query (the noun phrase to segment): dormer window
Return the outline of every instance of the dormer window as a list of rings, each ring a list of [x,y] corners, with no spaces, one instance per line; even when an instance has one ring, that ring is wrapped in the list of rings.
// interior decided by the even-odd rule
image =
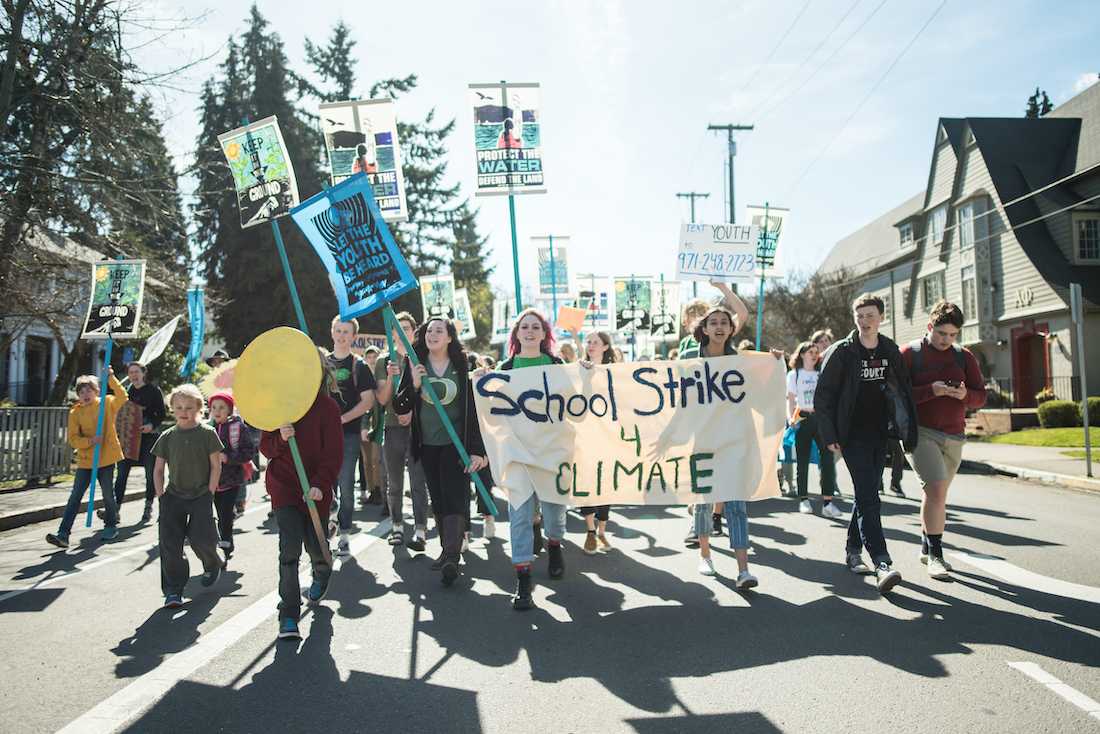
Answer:
[[[947,205],[945,203],[938,206],[929,213],[927,230],[930,243],[937,245],[943,243],[947,214]]]
[[[912,222],[907,222],[900,225],[899,229],[900,243],[900,247],[903,249],[912,245],[914,240],[914,234]]]

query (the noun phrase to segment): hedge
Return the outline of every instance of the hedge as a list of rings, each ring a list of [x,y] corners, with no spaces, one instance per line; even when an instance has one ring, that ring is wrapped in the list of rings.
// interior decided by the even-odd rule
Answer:
[[[1072,401],[1058,400],[1051,400],[1038,405],[1038,416],[1040,424],[1043,428],[1075,427],[1081,424],[1080,407]]]

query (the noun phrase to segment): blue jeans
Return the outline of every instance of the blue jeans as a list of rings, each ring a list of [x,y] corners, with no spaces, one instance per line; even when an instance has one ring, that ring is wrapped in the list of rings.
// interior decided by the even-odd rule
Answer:
[[[725,501],[724,506],[724,514],[726,519],[730,540],[730,549],[749,549],[749,533],[748,528],[747,505],[746,501]],[[709,536],[712,528],[714,505],[705,503],[696,503],[693,510],[693,520],[695,533],[698,537]]]
[[[343,433],[343,458],[338,481],[339,489],[338,524],[341,532],[350,530],[352,526],[352,516],[355,506],[355,476],[360,456],[360,436],[359,431]]]
[[[63,537],[68,538],[84,497],[91,483],[92,469],[78,468],[75,473],[74,483],[57,535]],[[97,477],[100,493],[104,501],[106,512],[105,527],[118,526],[118,514],[112,484],[115,464],[107,466],[98,468]]]
[[[873,442],[856,440],[842,446],[842,456],[853,480],[855,499],[849,526],[846,548],[848,553],[857,553],[865,547],[875,565],[881,561],[892,562],[888,553],[881,523],[881,504],[878,492],[882,486],[882,475],[890,448],[886,442]]]
[[[515,565],[530,563],[534,558],[534,544],[533,521],[539,501],[533,492],[524,502],[517,506],[509,502],[510,542],[512,562]],[[566,521],[566,505],[542,501],[541,506],[543,529],[548,539],[560,541],[564,537]]]

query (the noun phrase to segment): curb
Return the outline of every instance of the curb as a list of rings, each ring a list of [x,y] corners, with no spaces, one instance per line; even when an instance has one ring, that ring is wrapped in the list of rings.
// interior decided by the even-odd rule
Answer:
[[[988,474],[993,473],[1045,484],[1057,485],[1073,489],[1100,493],[1100,479],[1094,479],[1039,470],[997,463],[963,459],[961,467],[971,471]]]
[[[67,503],[62,503],[43,506],[0,515],[0,532],[62,517]],[[124,495],[124,502],[139,499],[144,499],[146,489],[128,490]],[[95,504],[95,509],[102,509],[105,505],[101,494],[97,493]],[[87,512],[88,503],[86,499],[81,502],[78,518],[82,514]]]

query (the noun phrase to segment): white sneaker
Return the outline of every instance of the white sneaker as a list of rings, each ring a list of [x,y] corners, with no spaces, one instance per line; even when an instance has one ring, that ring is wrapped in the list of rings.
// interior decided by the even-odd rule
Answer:
[[[803,499],[799,505],[799,512],[803,514],[812,514],[813,510],[812,506],[808,499]]]
[[[483,536],[486,540],[495,538],[495,518],[491,515],[484,518],[483,529]]]
[[[698,568],[698,572],[702,575],[707,576],[715,576],[716,572],[711,558],[701,558]]]
[[[220,540],[217,544],[218,548],[223,550],[227,549],[231,547],[229,542]]]
[[[756,587],[759,583],[757,578],[746,569],[746,570],[740,572],[736,580],[736,587],[739,589],[747,589]]]
[[[934,556],[930,556],[927,560],[927,570],[930,578],[938,580],[946,580],[950,579],[950,569],[944,560]]]
[[[929,563],[930,554],[926,554],[922,552],[919,556],[919,560],[922,565],[928,565]],[[939,559],[945,570],[949,572],[953,571],[953,566],[948,562],[944,559]]]
[[[341,532],[338,545],[338,555],[343,556],[349,555],[350,551],[350,546],[347,532]]]
[[[822,511],[823,516],[830,519],[844,519],[844,512],[837,507],[835,501],[823,506]]]

